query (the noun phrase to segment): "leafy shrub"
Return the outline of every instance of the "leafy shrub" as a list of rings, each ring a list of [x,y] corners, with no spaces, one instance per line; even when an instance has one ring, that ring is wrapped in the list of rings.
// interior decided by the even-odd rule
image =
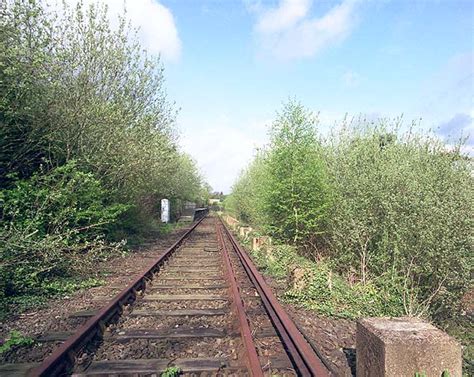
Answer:
[[[269,251],[253,251],[252,256],[254,261],[259,267],[270,275],[284,282],[288,277],[289,269],[295,266],[302,267],[305,271],[304,279],[305,288],[301,290],[295,290],[288,287],[283,298],[287,301],[317,312],[322,315],[346,318],[357,318],[363,316],[392,315],[402,315],[402,307],[396,295],[388,289],[382,289],[373,284],[367,284],[355,283],[351,285],[342,277],[336,273],[333,273],[328,263],[324,261],[315,262],[299,255],[295,247],[284,245],[272,245]]]
[[[357,318],[367,316],[377,316],[386,315],[393,316],[402,315],[403,311],[399,301],[393,294],[386,289],[377,286],[371,283],[363,284],[358,282],[351,285],[343,278],[339,275],[332,272],[330,268],[324,263],[320,262],[311,266],[306,274],[307,285],[304,290],[300,291],[291,290],[286,293],[286,299],[309,309],[316,310],[318,313],[329,316],[347,318]]]
[[[74,159],[81,171],[92,173],[115,200],[146,210],[147,204],[165,197],[194,200],[202,195],[202,179],[194,161],[185,154],[179,151],[175,127],[176,109],[166,96],[163,69],[160,59],[149,56],[140,45],[136,32],[127,21],[125,11],[115,28],[111,26],[105,5],[97,4],[70,6],[65,2],[49,8],[42,1],[5,1],[0,5],[2,17],[0,22],[0,65],[2,76],[2,85],[0,89],[0,188],[10,188],[12,173],[16,173],[17,178],[24,179],[39,171],[42,164],[44,172]]]
[[[63,2],[52,8],[41,0],[0,2],[0,145],[0,298],[24,305],[36,302],[36,295],[64,292],[76,286],[73,278],[81,278],[93,269],[94,262],[122,250],[122,245],[108,242],[132,237],[139,242],[141,233],[157,229],[157,204],[164,196],[178,203],[188,200],[198,201],[206,195],[206,188],[194,161],[178,149],[175,125],[176,107],[167,99],[162,63],[144,51],[124,12],[115,28],[110,25],[106,5],[97,4],[85,5],[81,0],[75,7]]]
[[[181,373],[181,368],[176,366],[171,366],[165,369],[164,372],[161,373],[161,377],[175,377],[180,375]]]
[[[263,208],[265,201],[264,194],[267,181],[267,172],[265,160],[265,153],[259,153],[247,169],[242,172],[233,187],[232,195],[227,196],[223,202],[225,210],[241,220],[244,224],[247,223],[257,224],[263,227],[266,223],[265,218],[266,214]]]
[[[327,213],[331,199],[331,194],[320,142],[317,139],[315,130],[316,118],[301,105],[290,101],[272,125],[270,132],[271,142],[267,148],[259,153],[248,169],[244,171],[233,187],[233,192],[227,201],[227,207],[243,221],[258,225],[275,238],[302,248],[317,248],[320,244],[325,228]]]
[[[0,345],[0,354],[4,353],[15,347],[32,345],[34,342],[33,338],[23,336],[22,334],[17,331],[13,330],[14,331],[11,331],[7,338],[7,339],[4,343]]]
[[[317,247],[318,236],[323,233],[326,219],[326,213],[330,200],[330,195],[326,171],[322,157],[320,145],[316,137],[315,126],[316,120],[312,114],[306,110],[300,104],[289,102],[273,124],[270,132],[271,140],[265,161],[267,173],[267,179],[263,196],[264,200],[263,207],[267,221],[266,226],[272,235],[282,240],[297,245]]]
[[[343,296],[343,287],[337,297],[344,297],[350,308],[343,308],[340,304],[327,309],[328,314],[348,310],[356,314],[360,302],[375,295],[376,312],[389,315],[395,312],[411,315],[429,315],[438,320],[458,314],[460,298],[472,285],[471,271],[473,263],[472,242],[474,211],[474,189],[472,159],[460,152],[460,143],[453,147],[447,146],[432,134],[416,132],[412,129],[404,133],[398,120],[369,123],[363,120],[341,124],[339,130],[325,139],[317,138],[313,116],[299,105],[290,102],[278,116],[271,131],[271,143],[238,179],[226,203],[235,214],[252,225],[284,242],[299,246],[299,252],[313,260],[325,259],[329,268],[351,283],[349,291],[359,298],[355,301],[349,296]],[[320,276],[322,283],[327,275],[324,269],[316,269],[314,277]],[[314,298],[323,288],[314,278]],[[312,301],[310,296],[300,299]]]
[[[263,258],[261,266],[265,268],[266,271],[274,277],[282,279],[288,277],[289,267],[296,265],[303,267],[307,266],[309,262],[306,258],[302,257],[298,254],[293,246],[285,245],[272,245],[268,253],[259,253],[261,258]]]
[[[363,284],[370,281],[382,285],[397,286],[403,302],[405,313],[411,315],[433,314],[439,316],[445,311],[456,312],[456,303],[469,286],[473,257],[470,236],[473,232],[474,195],[471,159],[462,156],[457,150],[449,152],[443,144],[433,137],[412,133],[402,134],[393,126],[367,127],[363,124],[356,127],[343,129],[328,148],[328,163],[332,186],[336,194],[330,213],[328,237],[330,245],[328,254],[339,271],[346,273],[355,272]]]
[[[47,295],[51,295],[66,294],[71,293],[77,290],[100,286],[106,282],[104,280],[92,277],[91,278],[81,279],[58,279],[46,280],[42,282],[41,290]]]
[[[1,286],[1,295],[7,296],[44,291],[50,289],[44,286],[45,282],[53,278],[70,276],[74,273],[82,273],[92,269],[94,262],[105,257],[111,252],[120,248],[121,244],[109,244],[103,238],[102,234],[127,207],[120,204],[108,203],[107,193],[101,186],[100,182],[91,174],[79,171],[73,161],[46,174],[34,174],[29,180],[17,180],[14,188],[0,191],[1,218],[3,226],[0,230],[0,253],[2,262],[0,266]]]

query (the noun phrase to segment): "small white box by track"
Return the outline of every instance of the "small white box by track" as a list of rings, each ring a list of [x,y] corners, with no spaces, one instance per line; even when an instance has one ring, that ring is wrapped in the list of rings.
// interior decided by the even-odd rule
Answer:
[[[169,200],[167,199],[162,199],[161,202],[161,221],[164,223],[168,223],[170,220],[170,209]]]

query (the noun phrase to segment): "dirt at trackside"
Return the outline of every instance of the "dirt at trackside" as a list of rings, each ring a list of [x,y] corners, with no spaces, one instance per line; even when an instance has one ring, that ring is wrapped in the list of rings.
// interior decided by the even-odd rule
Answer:
[[[82,290],[63,298],[48,301],[45,307],[38,310],[32,310],[12,317],[0,324],[0,338],[6,337],[11,330],[17,330],[23,335],[35,338],[48,332],[65,331],[74,331],[88,319],[82,318],[70,317],[75,312],[91,309],[98,309],[105,303],[97,298],[110,299],[119,292],[135,277],[148,266],[183,234],[187,229],[176,230],[165,237],[124,257],[120,257],[101,263],[98,268],[109,273],[103,286]],[[313,343],[338,376],[352,376],[355,371],[355,322],[347,320],[326,318],[317,315],[313,312],[290,305],[284,304],[286,310],[305,334]],[[31,347],[20,347],[0,356],[0,363],[40,361],[50,353],[55,343],[41,343]],[[266,277],[267,282],[280,297],[285,289],[270,278]]]
[[[332,371],[338,376],[350,377],[355,375],[355,362],[356,322],[351,320],[331,318],[318,315],[313,311],[287,304],[280,300],[286,311],[297,325],[300,330],[322,357]],[[264,276],[265,280],[272,288],[278,297],[282,297],[285,291],[285,287],[280,283],[268,276]]]
[[[11,331],[15,330],[28,337],[36,338],[45,334],[60,331],[74,331],[88,320],[88,318],[70,317],[75,313],[86,310],[92,310],[100,308],[123,289],[141,272],[153,263],[153,260],[157,258],[182,235],[186,232],[187,228],[181,228],[173,231],[169,234],[130,253],[124,257],[117,257],[101,263],[97,266],[99,270],[108,274],[104,279],[104,285],[97,287],[82,290],[61,298],[49,300],[41,309],[28,311],[21,314],[15,315],[0,323],[0,339],[4,339]],[[0,363],[11,363],[35,361],[40,361],[50,353],[55,344],[51,343],[35,343],[35,345],[27,347],[15,347],[11,350],[0,355]]]

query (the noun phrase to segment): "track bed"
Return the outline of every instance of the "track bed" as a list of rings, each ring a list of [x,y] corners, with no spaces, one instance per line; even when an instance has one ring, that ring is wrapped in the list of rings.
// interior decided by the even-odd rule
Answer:
[[[277,327],[278,321],[269,314],[277,312],[253,275],[239,251],[235,240],[218,218],[206,217],[194,226],[149,268],[126,288],[110,301],[108,297],[97,297],[98,302],[104,301],[102,309],[85,311],[67,320],[71,322],[70,331],[48,334],[50,339],[43,339],[37,352],[25,363],[0,365],[0,375],[38,375],[45,376],[64,375],[85,376],[135,376],[158,375],[171,367],[178,367],[183,375],[273,376],[316,375],[308,366],[304,353],[313,352],[306,343],[306,351],[299,350],[299,345]]]

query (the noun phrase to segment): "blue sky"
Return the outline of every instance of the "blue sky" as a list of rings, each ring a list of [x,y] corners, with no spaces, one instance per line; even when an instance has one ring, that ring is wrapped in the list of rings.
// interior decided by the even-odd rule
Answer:
[[[421,127],[438,128],[440,136],[456,136],[470,132],[474,134],[473,74],[474,70],[474,2],[463,0],[354,0],[296,0],[260,1],[134,0],[127,3],[133,22],[143,30],[142,38],[147,48],[162,55],[169,96],[181,109],[178,120],[183,148],[195,158],[208,181],[216,190],[228,192],[239,171],[250,161],[256,147],[265,143],[268,126],[284,101],[291,97],[297,99],[310,109],[320,113],[321,131],[326,132],[347,114],[392,117],[403,114],[406,121],[422,118]],[[472,137],[466,150],[472,154],[474,144]],[[124,3],[119,0],[105,0],[110,4]]]

